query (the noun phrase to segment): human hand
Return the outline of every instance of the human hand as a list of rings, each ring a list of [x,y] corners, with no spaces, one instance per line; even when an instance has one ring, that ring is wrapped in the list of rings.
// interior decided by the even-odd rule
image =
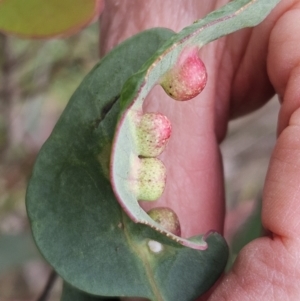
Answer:
[[[278,93],[282,103],[278,120],[278,139],[271,159],[263,195],[262,223],[270,235],[256,240],[247,245],[240,253],[231,272],[224,276],[211,293],[209,300],[299,300],[300,290],[298,283],[300,279],[300,245],[298,223],[300,215],[300,208],[298,204],[300,169],[300,112],[298,108],[300,100],[300,53],[297,48],[300,25],[300,1],[292,0],[282,0],[263,23],[252,29],[245,29],[211,43],[201,49],[200,55],[207,68],[208,74],[208,82],[204,91],[197,97],[187,102],[177,102],[169,98],[160,87],[154,89],[146,102],[145,110],[164,113],[172,122],[172,136],[165,151],[161,157],[168,170],[168,179],[165,191],[160,200],[151,206],[166,206],[171,208],[178,214],[182,229],[182,236],[189,237],[213,229],[223,233],[225,203],[221,157],[218,145],[225,137],[228,123],[231,118],[246,114],[262,106],[274,93]],[[158,26],[170,28],[177,31],[229,1],[214,0],[201,3],[195,0],[177,2],[152,0],[151,1],[113,0],[107,2],[102,17],[101,49],[103,54],[126,38],[144,29]],[[207,300],[208,295],[200,299]]]

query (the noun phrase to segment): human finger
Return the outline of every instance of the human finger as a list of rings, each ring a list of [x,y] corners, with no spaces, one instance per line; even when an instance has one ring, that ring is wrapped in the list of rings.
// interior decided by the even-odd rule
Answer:
[[[269,231],[270,236],[257,239],[246,246],[240,253],[230,273],[223,278],[220,284],[211,296],[210,301],[219,300],[299,300],[300,292],[299,282],[300,278],[300,242],[299,238],[300,232],[299,224],[300,216],[300,186],[299,182],[300,174],[300,101],[299,95],[300,77],[300,55],[296,45],[300,24],[299,20],[300,14],[300,1],[282,1],[281,7],[286,7],[277,21],[271,33],[269,44],[268,71],[271,81],[276,91],[281,94],[283,102],[278,122],[279,124],[278,139],[272,155],[266,180],[263,198],[262,218],[263,226]]]

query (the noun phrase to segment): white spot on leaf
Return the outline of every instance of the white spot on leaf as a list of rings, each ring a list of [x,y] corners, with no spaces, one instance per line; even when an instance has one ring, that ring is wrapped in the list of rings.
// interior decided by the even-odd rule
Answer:
[[[163,251],[163,246],[162,244],[158,242],[153,240],[149,240],[148,245],[148,246],[151,252],[152,251],[154,253],[161,253],[159,252]]]

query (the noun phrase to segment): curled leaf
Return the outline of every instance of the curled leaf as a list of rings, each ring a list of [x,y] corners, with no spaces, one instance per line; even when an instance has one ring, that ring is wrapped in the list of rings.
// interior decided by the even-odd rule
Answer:
[[[227,5],[208,15],[204,19],[196,21],[193,25],[187,27],[177,34],[172,36],[140,69],[138,72],[128,79],[123,88],[121,94],[121,110],[120,119],[114,139],[113,144],[111,160],[111,180],[116,197],[125,211],[134,222],[148,225],[153,228],[185,246],[197,249],[203,250],[207,248],[207,244],[203,237],[195,241],[182,238],[171,233],[152,220],[149,216],[139,205],[138,200],[135,194],[131,192],[127,185],[131,168],[131,164],[128,158],[137,153],[135,132],[131,130],[131,125],[136,114],[143,115],[143,103],[148,94],[154,86],[166,80],[164,76],[167,76],[167,84],[170,80],[169,77],[170,71],[173,77],[174,73],[181,74],[182,70],[177,70],[177,64],[182,60],[182,54],[188,53],[184,55],[183,64],[189,59],[190,49],[192,49],[192,53],[206,44],[223,36],[243,28],[257,25],[264,19],[280,0],[238,0],[229,2]],[[189,73],[185,69],[184,74]],[[173,135],[172,139],[177,139]]]
[[[211,233],[207,239],[209,249],[202,251],[185,248],[166,236],[145,225],[137,224],[131,221],[117,202],[107,175],[107,164],[109,160],[109,154],[120,111],[119,95],[122,87],[127,78],[139,70],[144,61],[150,58],[160,45],[172,36],[173,32],[167,29],[158,28],[146,31],[122,43],[96,65],[83,81],[72,97],[49,138],[40,151],[27,189],[26,204],[34,239],[43,256],[55,270],[74,290],[66,289],[63,296],[67,300],[73,297],[91,298],[83,294],[77,295],[77,291],[99,296],[137,296],[155,300],[171,301],[175,300],[188,301],[194,299],[209,288],[223,271],[228,257],[228,249],[225,241],[218,233]],[[163,252],[155,253],[149,249],[149,241],[159,242],[163,248]],[[178,283],[178,279],[183,273],[186,277]]]

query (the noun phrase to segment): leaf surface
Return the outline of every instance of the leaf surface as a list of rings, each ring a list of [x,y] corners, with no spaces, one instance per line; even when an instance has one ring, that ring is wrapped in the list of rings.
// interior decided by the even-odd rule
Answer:
[[[180,296],[180,300],[191,300],[209,288],[219,276],[225,266],[228,254],[227,246],[223,238],[216,233],[211,235],[210,240],[212,247],[203,252],[183,247],[170,239],[147,226],[133,223],[122,210],[113,193],[109,179],[109,161],[112,141],[120,110],[119,94],[126,79],[138,70],[163,42],[172,36],[174,32],[164,29],[154,29],[142,33],[123,43],[102,60],[87,76],[74,94],[49,138],[39,153],[27,191],[26,203],[34,237],[38,247],[48,262],[53,266],[60,276],[73,286],[87,293],[104,296],[137,296],[146,297],[152,300],[174,300],[174,296]],[[158,254],[154,254],[148,247],[149,240],[162,242],[164,250]]]
[[[90,295],[76,289],[65,282],[64,282],[63,286],[63,290],[62,295],[60,301],[120,301],[120,299],[119,298],[111,297],[103,297]]]
[[[235,1],[204,19],[185,29],[177,35],[166,29],[155,29],[144,32],[122,43],[103,59],[99,63],[86,77],[74,94],[49,138],[39,153],[27,191],[26,203],[34,238],[41,252],[63,279],[75,288],[87,293],[100,296],[138,296],[148,298],[153,301],[192,301],[212,286],[224,269],[228,256],[228,250],[225,240],[217,233],[210,233],[204,237],[200,236],[187,240],[168,235],[151,220],[143,220],[144,213],[122,186],[127,177],[129,157],[134,150],[130,129],[126,124],[130,110],[141,110],[143,100],[165,71],[170,69],[186,45],[203,45],[212,40],[246,26],[252,26],[261,21],[278,1],[272,0],[268,2],[257,0],[255,1]],[[148,245],[151,240],[161,243],[162,251],[157,253],[153,252]],[[122,210],[115,196],[116,195],[128,215]],[[109,158],[113,148],[113,158],[112,163]],[[110,165],[112,166],[112,182],[110,178]],[[189,249],[181,244],[195,247]]]

